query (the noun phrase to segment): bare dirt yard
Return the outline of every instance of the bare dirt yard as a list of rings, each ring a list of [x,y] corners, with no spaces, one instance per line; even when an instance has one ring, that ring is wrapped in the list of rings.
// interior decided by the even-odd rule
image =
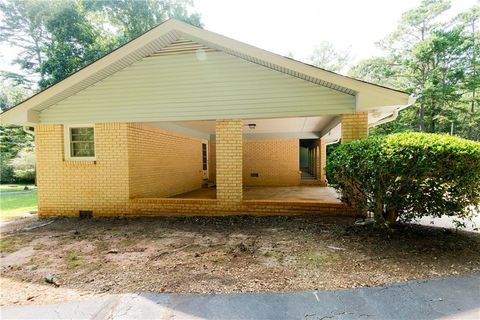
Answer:
[[[403,225],[393,232],[377,230],[369,226],[355,226],[352,218],[300,217],[235,217],[203,218],[133,218],[77,220],[73,219],[40,220],[28,219],[4,228],[0,244],[1,263],[0,280],[0,305],[52,303],[79,299],[86,296],[130,292],[172,292],[185,293],[288,291],[374,286],[407,280],[454,274],[480,274],[480,234],[453,231],[423,226]]]

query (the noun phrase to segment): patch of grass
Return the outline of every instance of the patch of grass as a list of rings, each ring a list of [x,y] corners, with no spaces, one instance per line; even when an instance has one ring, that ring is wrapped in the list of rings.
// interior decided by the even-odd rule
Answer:
[[[333,263],[339,261],[340,258],[336,255],[330,253],[314,252],[307,252],[301,257],[301,261],[304,265],[316,268],[320,268],[328,264]]]
[[[12,239],[4,239],[0,240],[0,251],[11,251],[14,243]]]
[[[81,258],[76,252],[72,251],[73,252],[69,252],[66,257],[67,266],[70,268],[75,268],[81,265]]]
[[[24,215],[30,211],[37,210],[37,191],[33,192],[14,194],[10,192],[4,193],[0,193],[0,220],[9,220],[14,219],[20,216]]]
[[[32,241],[32,237],[28,236],[24,236],[26,237],[11,237],[0,239],[0,251],[3,252],[7,252],[9,253],[14,252],[26,246]]]

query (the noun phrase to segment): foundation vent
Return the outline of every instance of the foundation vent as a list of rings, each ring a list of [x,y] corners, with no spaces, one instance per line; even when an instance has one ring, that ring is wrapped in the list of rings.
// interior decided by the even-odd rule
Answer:
[[[89,210],[80,210],[79,213],[79,218],[82,219],[91,219],[93,216],[93,211]]]

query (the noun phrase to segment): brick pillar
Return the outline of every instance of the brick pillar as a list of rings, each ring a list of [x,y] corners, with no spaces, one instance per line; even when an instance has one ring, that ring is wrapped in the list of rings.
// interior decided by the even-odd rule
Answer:
[[[343,143],[364,138],[368,136],[368,112],[358,112],[360,113],[346,114],[342,114],[342,123],[341,142]]]
[[[318,147],[319,151],[318,168],[317,167],[318,173],[319,173],[317,178],[323,183],[326,183],[326,169],[325,171],[326,163],[326,144],[324,139],[319,139],[319,143]]]
[[[237,203],[242,200],[242,144],[242,120],[216,120],[216,176],[217,200],[224,202]]]

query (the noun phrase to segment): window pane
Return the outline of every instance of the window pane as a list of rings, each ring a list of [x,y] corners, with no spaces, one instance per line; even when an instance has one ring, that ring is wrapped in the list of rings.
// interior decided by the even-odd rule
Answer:
[[[70,128],[70,135],[71,157],[95,157],[94,136],[94,128],[90,127],[86,127],[84,128]]]
[[[71,145],[71,156],[74,157],[92,157],[95,155],[94,152],[94,143],[92,142],[72,142]]]
[[[71,137],[72,141],[93,141],[94,139],[94,128],[71,128]]]

